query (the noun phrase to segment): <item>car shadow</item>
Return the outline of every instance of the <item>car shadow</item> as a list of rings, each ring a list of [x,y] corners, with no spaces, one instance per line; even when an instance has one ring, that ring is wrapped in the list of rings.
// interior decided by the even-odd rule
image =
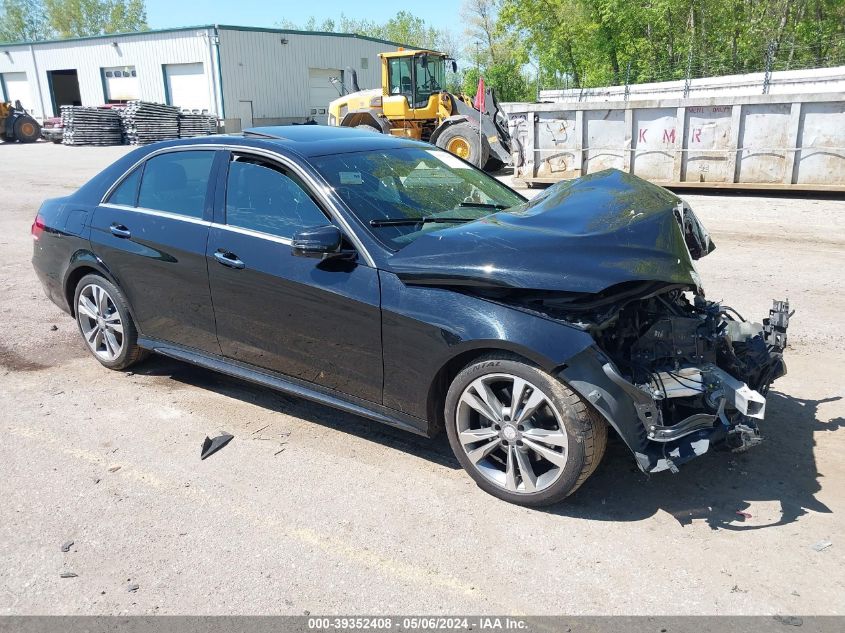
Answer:
[[[271,411],[288,415],[359,437],[415,456],[452,469],[461,469],[460,464],[454,456],[443,432],[432,440],[415,434],[295,396],[290,396],[272,389],[184,362],[162,356],[154,355],[132,369],[135,374],[168,378],[182,384],[211,391],[227,397],[243,401]]]
[[[630,522],[647,519],[662,510],[672,515],[682,525],[689,525],[694,520],[704,520],[714,530],[753,530],[789,524],[811,511],[829,513],[830,509],[814,497],[821,488],[814,455],[815,433],[835,431],[845,426],[845,418],[839,417],[824,423],[818,419],[818,406],[842,398],[837,396],[819,400],[803,400],[773,390],[769,395],[766,420],[761,426],[765,441],[744,454],[715,449],[683,466],[677,474],[665,472],[647,476],[638,469],[628,449],[615,434],[611,434],[604,459],[598,469],[579,490],[563,502],[537,511],[555,515],[601,521]],[[163,357],[154,356],[134,369],[136,374],[164,377],[185,385],[204,389],[276,412],[290,415],[402,451],[451,469],[461,469],[451,450],[444,433],[429,439],[373,421],[183,362]],[[779,504],[779,519],[762,523],[737,513],[755,511],[752,503],[774,501]]]
[[[638,521],[651,516],[661,510],[671,514],[683,526],[695,520],[704,520],[711,528],[738,531],[759,529],[789,524],[811,511],[827,513],[832,511],[814,496],[821,489],[814,455],[815,433],[835,431],[845,426],[845,418],[839,417],[827,422],[818,420],[818,405],[842,399],[838,396],[817,400],[803,400],[773,390],[769,395],[766,420],[760,425],[765,441],[747,452],[739,453],[715,449],[683,466],[677,474],[666,472],[649,475],[641,473],[633,464],[626,447],[616,438],[609,443],[606,456],[596,473],[566,502],[546,510],[559,515],[605,521]],[[753,517],[744,517],[741,512],[754,513],[753,503],[774,501],[779,504],[779,517],[772,521],[761,522]]]

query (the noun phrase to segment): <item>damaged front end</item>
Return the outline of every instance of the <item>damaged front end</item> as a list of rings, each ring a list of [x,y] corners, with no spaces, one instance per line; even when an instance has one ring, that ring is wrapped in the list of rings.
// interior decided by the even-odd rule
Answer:
[[[746,450],[762,440],[756,423],[765,417],[766,396],[772,382],[786,373],[783,356],[790,313],[788,301],[774,301],[768,317],[761,324],[745,321],[729,308],[696,295],[691,302],[681,290],[627,305],[612,323],[594,334],[599,350],[589,358],[577,359],[563,372],[565,380],[587,369],[577,365],[582,362],[601,364],[601,371],[616,388],[604,394],[594,391],[586,395],[598,409],[603,409],[602,400],[621,397],[629,399],[638,424],[631,430],[631,418],[607,418],[616,426],[627,426],[629,443],[642,469],[648,472],[675,471],[680,464],[707,451],[712,445],[723,442],[736,451]]]
[[[565,293],[534,293],[482,290],[488,298],[574,325],[590,333],[596,344],[567,361],[559,376],[601,412],[634,453],[640,468],[646,472],[675,471],[679,465],[707,451],[712,445],[723,443],[735,451],[746,450],[762,441],[757,424],[765,415],[767,393],[772,382],[787,373],[783,357],[791,313],[788,301],[775,301],[763,323],[748,322],[729,306],[706,300],[700,292],[684,285],[623,284],[596,295],[573,296]]]
[[[786,373],[783,357],[790,314],[789,301],[776,301],[763,323],[748,322],[730,307],[706,299],[695,261],[713,252],[715,245],[691,209],[670,191],[614,169],[553,186],[523,205],[478,221],[430,234],[399,252],[390,263],[405,283],[445,286],[588,331],[596,344],[566,360],[558,376],[590,402],[620,434],[645,472],[675,471],[679,465],[707,451],[714,444],[725,443],[734,450],[744,450],[762,441],[756,423],[764,417],[768,390],[773,381]]]

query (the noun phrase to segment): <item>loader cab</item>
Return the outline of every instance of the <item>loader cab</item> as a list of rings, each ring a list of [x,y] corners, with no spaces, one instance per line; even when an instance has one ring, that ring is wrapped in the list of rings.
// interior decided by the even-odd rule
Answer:
[[[445,55],[431,51],[399,51],[380,54],[382,62],[383,112],[388,118],[417,120],[437,118],[440,105],[440,93],[445,90],[447,59]]]

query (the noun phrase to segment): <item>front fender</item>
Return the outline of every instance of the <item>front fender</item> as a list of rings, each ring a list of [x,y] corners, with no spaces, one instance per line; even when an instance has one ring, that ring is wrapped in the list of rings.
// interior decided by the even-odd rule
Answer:
[[[389,134],[391,128],[389,120],[377,114],[370,110],[352,110],[346,114],[340,123],[340,127],[355,127],[359,125],[369,125],[374,127],[379,130],[384,134]]]
[[[384,355],[384,405],[424,419],[428,417],[428,392],[443,368],[453,360],[468,353],[494,350],[511,352],[526,358],[551,374],[555,374],[571,358],[595,344],[590,334],[573,326],[452,289],[404,284],[392,273],[380,271],[382,298],[382,332]]]
[[[473,128],[477,130],[478,122],[477,120],[473,121],[463,115],[452,115],[443,120],[439,126],[433,131],[430,137],[429,142],[436,145],[438,137],[448,128],[459,123],[466,122],[473,126]]]

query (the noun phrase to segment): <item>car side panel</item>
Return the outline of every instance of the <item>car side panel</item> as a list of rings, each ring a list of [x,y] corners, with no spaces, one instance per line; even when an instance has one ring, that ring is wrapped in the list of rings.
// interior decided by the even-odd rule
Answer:
[[[589,334],[571,326],[453,290],[404,284],[392,273],[379,270],[382,292],[382,316],[384,359],[384,405],[418,417],[428,417],[428,389],[441,368],[458,355],[476,350],[494,349],[513,352],[524,357],[550,372],[564,364],[579,352],[593,345],[593,339]]]
[[[381,404],[382,370],[378,272],[374,269],[354,262],[326,261],[292,256],[290,245],[284,241],[252,235],[216,225],[211,228],[207,258],[219,340],[224,356],[326,387]],[[243,269],[233,269],[215,261],[214,254],[219,249],[235,254],[243,263]]]
[[[39,209],[38,217],[45,227],[34,243],[32,263],[36,273],[48,297],[64,311],[70,312],[71,308],[68,304],[65,294],[65,281],[70,270],[75,266],[76,254],[80,252],[86,252],[89,248],[87,220],[93,209],[83,204],[78,204],[67,198],[46,200]]]
[[[209,222],[173,217],[109,205],[99,205],[92,220],[91,237],[92,249],[109,269],[130,302],[138,328],[144,336],[177,343],[213,353],[219,353],[205,261],[205,251],[209,229]],[[123,226],[131,232],[131,237],[124,238],[111,234],[111,225]]]

